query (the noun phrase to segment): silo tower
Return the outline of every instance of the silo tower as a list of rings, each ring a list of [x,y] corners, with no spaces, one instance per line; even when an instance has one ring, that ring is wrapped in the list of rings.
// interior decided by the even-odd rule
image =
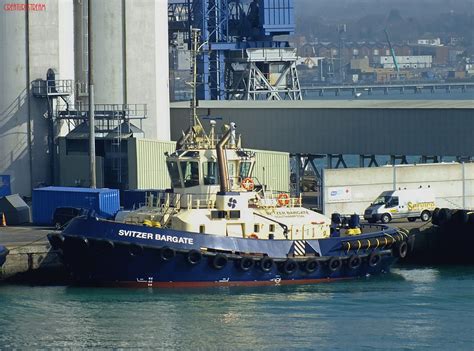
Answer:
[[[49,69],[55,73],[55,79],[72,80],[74,72],[73,66],[72,1],[43,0],[37,3],[0,0],[0,174],[10,176],[12,192],[25,196],[31,195],[31,189],[42,184],[51,184],[53,177],[51,163],[54,151],[51,147],[51,122],[48,117],[48,99],[36,98],[33,93],[33,81],[44,80]]]

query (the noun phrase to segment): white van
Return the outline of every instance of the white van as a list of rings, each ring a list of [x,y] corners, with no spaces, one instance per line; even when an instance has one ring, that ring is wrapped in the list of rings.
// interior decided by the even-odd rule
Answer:
[[[436,207],[434,195],[432,189],[426,188],[418,188],[420,189],[387,191],[381,193],[377,198],[364,212],[364,219],[370,223],[374,223],[380,220],[383,223],[389,223],[392,219],[405,218],[412,222],[419,218],[423,221],[428,221],[431,217],[432,212]]]

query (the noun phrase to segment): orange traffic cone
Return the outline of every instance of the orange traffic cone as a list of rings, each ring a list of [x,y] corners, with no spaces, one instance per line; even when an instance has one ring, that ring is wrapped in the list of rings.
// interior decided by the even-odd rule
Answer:
[[[1,224],[0,226],[2,227],[6,227],[7,225],[5,215],[6,214],[2,213]]]

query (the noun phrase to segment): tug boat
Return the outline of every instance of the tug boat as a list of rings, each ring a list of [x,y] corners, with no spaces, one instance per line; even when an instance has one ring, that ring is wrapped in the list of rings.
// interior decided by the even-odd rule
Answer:
[[[190,114],[190,126],[177,143],[175,152],[166,155],[166,165],[172,186],[163,196],[149,197],[145,205],[133,211],[119,211],[113,221],[97,218],[92,212],[72,219],[62,232],[49,234],[48,239],[53,248],[61,251],[63,260],[77,283],[91,285],[155,287],[197,287],[212,286],[302,284],[361,277],[387,272],[396,259],[406,256],[408,235],[384,225],[353,225],[349,228],[332,222],[330,218],[303,207],[301,197],[292,197],[287,192],[274,192],[251,175],[255,166],[255,153],[241,148],[241,138],[236,136],[236,124],[224,125],[223,137],[216,134],[216,121],[212,120],[207,134],[196,112],[196,73],[194,75]],[[197,37],[193,34],[193,72],[196,65]]]
[[[329,217],[302,207],[301,197],[291,197],[287,192],[273,192],[251,175],[255,165],[255,154],[240,147],[240,137],[236,137],[236,126],[232,122],[221,138],[215,136],[215,121],[211,121],[210,134],[206,134],[198,118],[194,116],[195,123],[177,143],[176,151],[165,158],[172,186],[163,196],[149,197],[145,206],[132,211],[119,211],[113,221],[97,218],[92,213],[74,218],[61,233],[50,233],[48,238],[53,248],[61,250],[64,262],[79,284],[155,287],[193,287],[227,285],[271,285],[321,282],[367,276],[387,272],[396,259],[407,254],[407,234],[384,225],[354,225],[350,227],[336,224]]]
[[[0,268],[4,264],[6,260],[6,256],[8,255],[9,251],[6,247],[0,245]]]

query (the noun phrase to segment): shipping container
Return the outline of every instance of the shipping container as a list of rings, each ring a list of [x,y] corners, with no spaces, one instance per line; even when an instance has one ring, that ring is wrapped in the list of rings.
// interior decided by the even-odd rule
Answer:
[[[106,188],[98,189],[71,187],[46,187],[33,189],[33,200],[32,204],[33,224],[48,225],[52,224],[52,219],[54,211],[57,207],[76,207],[94,210],[99,217],[106,218],[112,218],[120,208],[120,202],[119,191],[116,189],[108,189]]]
[[[0,198],[6,196],[11,195],[11,194],[10,175],[0,175]]]

